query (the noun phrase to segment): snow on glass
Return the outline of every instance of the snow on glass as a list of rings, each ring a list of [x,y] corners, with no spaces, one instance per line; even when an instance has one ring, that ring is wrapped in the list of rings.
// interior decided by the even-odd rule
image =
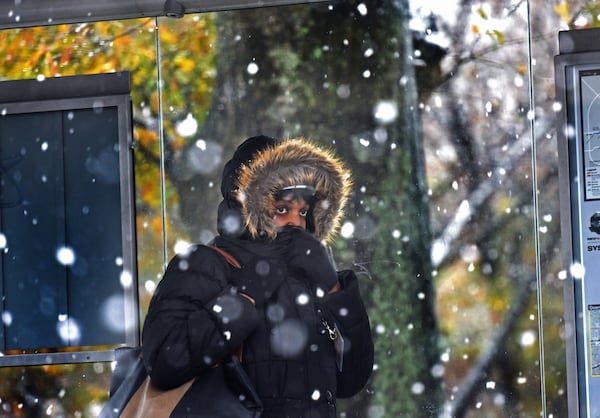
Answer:
[[[292,358],[300,354],[305,347],[308,339],[308,333],[305,325],[298,321],[293,319],[286,319],[274,327],[272,331],[270,341],[271,347],[274,353],[283,357]]]
[[[185,119],[176,123],[176,130],[178,134],[184,137],[190,137],[197,133],[198,127],[198,123],[191,113],[188,113]]]
[[[396,102],[390,101],[380,101],[376,106],[374,110],[374,115],[375,119],[384,124],[387,124],[393,122],[397,119],[399,113],[398,108]]]
[[[223,149],[221,145],[214,141],[201,138],[197,138],[194,143],[194,146],[188,148],[182,162],[184,163],[177,166],[177,177],[183,180],[188,180],[197,175],[207,175],[212,174],[222,168],[223,158]],[[176,128],[180,136],[192,137],[195,135],[198,125],[196,120],[189,113],[186,119],[178,123]]]
[[[115,294],[103,301],[100,308],[102,321],[107,328],[117,332],[125,330],[125,324],[113,312],[121,312],[124,310],[123,301],[120,294]],[[57,328],[57,333],[64,342],[70,344],[77,344],[81,337],[81,333],[79,323],[75,318],[71,318],[65,314],[61,314],[58,319]],[[67,266],[71,266],[75,264],[77,259],[76,253],[74,249],[68,246],[60,246],[56,252],[56,259],[62,265]],[[130,288],[133,284],[133,277],[130,271],[122,269],[119,279],[123,288]],[[114,261],[116,266],[123,266],[123,261],[122,257],[117,257]]]
[[[521,336],[520,340],[520,344],[525,347],[533,346],[537,339],[537,333],[531,330],[527,330],[522,333]]]
[[[62,246],[57,249],[56,254],[56,258],[59,263],[65,266],[70,266],[74,264],[76,260],[76,256],[75,252],[71,247],[67,246]]]
[[[78,322],[75,318],[71,318],[65,314],[61,314],[58,318],[58,322],[56,327],[58,335],[65,344],[76,345],[78,344],[81,338],[81,328]]]
[[[247,69],[248,74],[253,75],[257,74],[259,70],[259,69],[258,65],[254,62],[250,62],[252,63],[248,64]]]
[[[573,263],[570,267],[570,272],[573,278],[576,279],[583,279],[585,275],[585,267],[580,263]]]

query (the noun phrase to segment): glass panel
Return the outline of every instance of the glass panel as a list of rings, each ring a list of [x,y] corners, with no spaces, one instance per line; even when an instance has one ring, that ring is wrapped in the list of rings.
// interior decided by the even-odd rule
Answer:
[[[158,133],[156,120],[157,102],[157,78],[155,28],[155,19],[143,19],[100,23],[92,23],[6,30],[0,32],[2,78],[8,79],[37,79],[41,83],[48,77],[112,72],[135,69],[132,75],[135,140],[139,143],[146,145],[145,152],[136,152],[136,176],[137,196],[136,215],[138,227],[138,249],[158,257],[139,257],[139,277],[141,283],[156,279],[162,271],[162,238],[161,223],[152,223],[156,213],[160,214],[160,195],[148,191],[148,184],[158,184],[160,179],[158,167],[154,161],[158,156]],[[0,369],[0,386],[2,412],[11,416],[38,416],[42,414],[52,416],[96,416],[99,407],[106,398],[111,364],[56,365],[39,367],[9,367]],[[10,326],[10,317],[4,312],[2,316],[5,325]],[[100,134],[102,130],[95,129],[94,134]],[[104,194],[97,198],[111,198]],[[99,236],[96,244],[103,242]],[[153,148],[156,152],[147,151]]]
[[[538,416],[542,408],[542,388],[539,348],[540,335],[536,285],[537,240],[535,226],[537,213],[533,195],[532,138],[529,118],[528,35],[527,3],[523,2],[514,4],[485,2],[452,6],[440,4],[431,17],[428,6],[417,10],[414,23],[418,31],[416,47],[422,58],[416,74],[421,76],[424,141],[427,159],[433,236],[432,257],[436,271],[437,309],[440,328],[443,374],[445,389],[444,413],[448,416]]]
[[[334,149],[353,169],[355,189],[339,237],[332,245],[338,266],[358,271],[376,336],[376,369],[366,391],[340,403],[341,417],[459,416],[566,416],[566,385],[564,357],[558,203],[555,155],[552,58],[556,51],[556,31],[578,13],[543,2],[479,2],[458,7],[451,2],[420,2],[410,1],[412,20],[408,22],[404,2],[368,1],[293,6],[186,16],[178,20],[158,18],[161,85],[159,92],[155,19],[0,31],[2,78],[13,79],[132,70],[135,129],[139,277],[142,317],[165,263],[186,242],[208,243],[215,234],[221,167],[242,139],[260,133],[279,137],[303,135]],[[0,378],[3,410],[30,416],[46,401],[73,414],[91,416],[105,398],[110,372],[107,364],[0,369]],[[534,59],[529,57],[530,28]],[[161,183],[161,166],[167,179]]]
[[[412,38],[402,14],[392,2],[361,2],[344,4],[307,6],[220,13],[214,17],[219,36],[210,51],[196,57],[197,67],[203,59],[214,59],[213,71],[194,81],[199,91],[210,93],[211,100],[182,101],[177,94],[181,65],[161,33],[167,195],[178,198],[168,207],[168,249],[170,258],[179,242],[207,242],[214,236],[221,167],[242,139],[260,133],[278,137],[304,135],[332,148],[352,167],[356,188],[341,232],[332,249],[339,265],[359,271],[376,335],[376,369],[365,393],[341,404],[342,415],[360,417],[437,415],[443,411],[454,416],[504,416],[537,415],[543,409],[537,283],[538,242],[536,223],[545,232],[559,221],[551,206],[544,207],[542,222],[536,218],[528,65],[528,16],[525,2],[508,9],[486,3],[471,7],[428,10],[413,5],[415,29]],[[553,390],[554,413],[564,413],[564,391]],[[554,351],[554,378],[564,371],[561,349]],[[561,344],[556,322],[561,309],[553,306],[554,333],[548,344]],[[172,32],[173,21],[160,20],[161,31]],[[541,247],[543,257],[549,257],[556,248]],[[204,15],[184,17],[183,27]],[[415,54],[407,53],[414,39]]]
[[[568,416],[565,342],[563,285],[566,277],[562,269],[560,230],[557,147],[555,128],[555,113],[558,109],[555,105],[553,58],[558,52],[558,29],[564,29],[565,10],[543,2],[532,2],[530,11],[531,45],[533,57],[531,64],[533,80],[533,92],[535,99],[533,106],[535,114],[534,138],[536,165],[536,185],[539,201],[537,224],[539,241],[538,256],[539,279],[538,286],[541,304],[541,318],[543,326],[542,352],[545,398],[542,398],[545,416]]]

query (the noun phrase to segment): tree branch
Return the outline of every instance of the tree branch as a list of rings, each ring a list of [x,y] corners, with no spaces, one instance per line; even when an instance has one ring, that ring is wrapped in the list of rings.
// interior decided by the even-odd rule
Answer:
[[[504,173],[496,173],[478,185],[468,197],[461,202],[454,216],[446,226],[444,230],[439,237],[433,240],[431,253],[432,267],[437,268],[446,261],[454,242],[459,238],[465,226],[470,219],[473,213],[477,212],[482,205],[497,191],[497,183],[499,178],[505,176],[516,169],[517,163],[531,148],[531,138],[526,135],[522,135],[518,140],[513,143],[506,153],[504,158],[496,164],[504,168]],[[543,131],[537,138],[545,136],[552,127],[548,126],[550,122],[544,119],[542,128],[537,132]]]

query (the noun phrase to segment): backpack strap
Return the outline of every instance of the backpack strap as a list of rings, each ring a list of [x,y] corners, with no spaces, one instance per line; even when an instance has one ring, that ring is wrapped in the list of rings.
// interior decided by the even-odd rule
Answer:
[[[233,255],[219,247],[211,243],[210,247],[221,254],[229,264],[238,269],[242,268],[241,267],[240,263],[235,259]]]

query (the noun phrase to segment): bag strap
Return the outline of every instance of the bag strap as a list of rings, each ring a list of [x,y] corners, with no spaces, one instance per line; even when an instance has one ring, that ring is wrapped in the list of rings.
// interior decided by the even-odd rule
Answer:
[[[214,243],[209,246],[221,254],[229,264],[236,268],[240,270],[241,266],[235,257],[228,252],[221,248],[216,246]],[[240,363],[242,361],[242,357],[243,349],[241,344],[232,354],[232,358],[237,358]]]
[[[238,269],[242,268],[241,267],[240,263],[235,259],[233,255],[219,247],[211,243],[210,247],[221,254],[226,260],[229,264]]]

